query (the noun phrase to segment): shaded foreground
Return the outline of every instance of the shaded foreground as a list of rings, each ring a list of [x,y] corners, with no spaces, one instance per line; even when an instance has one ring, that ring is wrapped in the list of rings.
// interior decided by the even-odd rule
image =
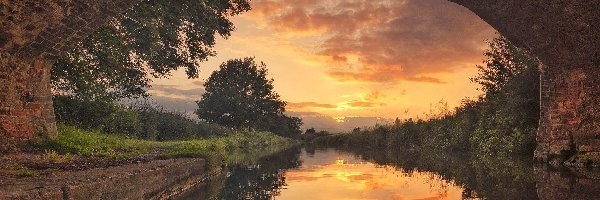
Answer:
[[[0,199],[83,199],[91,197],[95,199],[164,199],[197,185],[212,174],[220,172],[221,168],[229,164],[246,164],[253,163],[260,158],[279,152],[296,144],[294,140],[281,137],[265,132],[239,131],[227,136],[200,140],[160,142],[132,139],[82,130],[67,126],[59,126],[60,134],[57,138],[38,142],[31,145],[29,151],[0,156]]]
[[[9,178],[0,180],[0,199],[164,199],[204,180],[209,174],[205,159],[197,158],[157,160],[151,162],[104,168],[98,168],[89,170],[57,172],[50,175],[21,178]]]

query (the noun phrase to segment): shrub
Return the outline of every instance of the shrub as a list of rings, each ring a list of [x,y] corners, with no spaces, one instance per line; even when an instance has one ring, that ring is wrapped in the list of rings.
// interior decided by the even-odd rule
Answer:
[[[141,123],[137,113],[131,110],[123,108],[117,109],[107,117],[106,121],[102,128],[105,133],[112,134],[116,134],[128,136],[135,137],[139,136],[142,129]]]
[[[57,121],[64,124],[71,125],[88,130],[100,130],[109,134],[115,134],[152,140],[176,140],[193,139],[220,136],[224,136],[232,133],[231,129],[217,125],[210,124],[196,120],[191,119],[183,114],[175,112],[166,111],[156,106],[145,104],[128,107],[111,102],[99,101],[89,101],[81,100],[68,96],[55,96],[54,100],[56,117]]]

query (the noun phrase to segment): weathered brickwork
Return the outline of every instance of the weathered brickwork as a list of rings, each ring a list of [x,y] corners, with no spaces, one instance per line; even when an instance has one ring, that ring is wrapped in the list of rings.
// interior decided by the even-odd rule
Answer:
[[[100,0],[96,1],[82,0],[0,0],[0,152],[12,149],[17,145],[39,136],[46,136],[53,137],[57,135],[50,89],[50,70],[55,59],[108,20],[129,8],[140,0]]]
[[[578,0],[546,0],[542,1],[528,0],[513,0],[493,1],[471,0],[450,0],[470,9],[508,38],[519,45],[528,49],[541,60],[544,65],[542,69],[541,92],[541,119],[537,137],[538,145],[535,156],[541,160],[553,162],[557,164],[580,165],[587,163],[600,161],[600,157],[596,158],[595,153],[600,151],[600,80],[600,26],[600,1]]]
[[[17,143],[26,141],[38,134],[46,134],[51,137],[56,136],[56,130],[50,90],[50,63],[43,60],[38,60],[31,62],[24,62],[21,58],[3,55],[0,61],[0,83],[2,86],[0,89],[0,131],[2,140],[8,141],[12,141]],[[11,146],[3,146],[1,150],[5,150]]]
[[[541,116],[536,157],[545,160],[557,158],[562,162],[572,156],[600,151],[599,120],[600,99],[598,79],[600,68],[600,2],[588,0],[456,0],[449,0],[468,8],[513,42],[528,49],[543,62]],[[41,130],[52,136],[56,134],[49,96],[48,73],[52,62],[75,43],[80,41],[96,28],[141,0],[0,0],[0,78],[2,85],[0,96],[0,119],[4,120],[0,127],[0,142],[6,138],[31,138],[35,132]]]
[[[595,152],[600,152],[600,87],[598,79],[600,70],[596,67],[585,67],[566,70],[559,68],[542,67],[543,72],[541,84],[541,112],[540,126],[537,137],[538,143],[538,147],[536,150],[536,157],[542,160],[549,161],[557,165],[562,164],[579,166],[592,164],[597,165],[600,158]]]

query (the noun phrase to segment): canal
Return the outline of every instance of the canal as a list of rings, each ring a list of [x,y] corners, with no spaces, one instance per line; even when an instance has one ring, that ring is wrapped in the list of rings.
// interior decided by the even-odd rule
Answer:
[[[582,170],[550,169],[545,166],[537,166],[528,158],[512,157],[508,158],[496,157],[482,158],[455,154],[424,152],[381,152],[365,150],[304,147],[290,149],[275,155],[263,158],[259,162],[228,166],[220,176],[214,177],[201,187],[187,191],[177,199],[253,199],[372,199],[550,199],[600,199],[600,181],[597,170],[589,169]]]

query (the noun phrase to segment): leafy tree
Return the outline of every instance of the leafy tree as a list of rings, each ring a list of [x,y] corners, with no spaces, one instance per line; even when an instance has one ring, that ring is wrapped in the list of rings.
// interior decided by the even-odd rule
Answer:
[[[198,104],[197,115],[208,122],[236,128],[252,128],[269,131],[286,136],[294,136],[301,133],[300,126],[302,123],[299,118],[284,116],[286,102],[279,99],[279,95],[273,90],[273,79],[267,79],[268,72],[264,63],[257,64],[253,58],[238,59],[230,60],[220,65],[220,70],[213,72],[204,85],[206,90]]]
[[[537,71],[539,63],[538,59],[532,56],[525,50],[514,45],[504,37],[500,37],[488,42],[490,48],[484,51],[484,56],[488,57],[484,61],[484,65],[479,65],[477,66],[479,73],[470,80],[481,85],[481,89],[489,95],[495,94],[501,91],[509,82],[520,74],[527,70],[532,71]]]
[[[481,118],[471,139],[473,144],[481,151],[492,152],[506,151],[511,152],[527,153],[532,152],[535,145],[535,137],[539,119],[539,61],[525,50],[517,47],[504,38],[498,38],[489,43],[491,47],[484,53],[488,58],[483,66],[479,66],[479,75],[472,80],[481,84],[486,94],[479,108],[479,114]]]
[[[189,78],[198,78],[198,64],[217,54],[213,49],[217,34],[224,38],[228,37],[235,28],[229,18],[250,10],[249,0],[145,0],[129,10],[123,15],[109,21],[107,25],[101,27],[68,53],[53,66],[52,73],[52,85],[59,91],[86,99],[111,99],[146,96],[145,88],[150,87],[150,78],[168,78],[172,70],[184,68]]]

